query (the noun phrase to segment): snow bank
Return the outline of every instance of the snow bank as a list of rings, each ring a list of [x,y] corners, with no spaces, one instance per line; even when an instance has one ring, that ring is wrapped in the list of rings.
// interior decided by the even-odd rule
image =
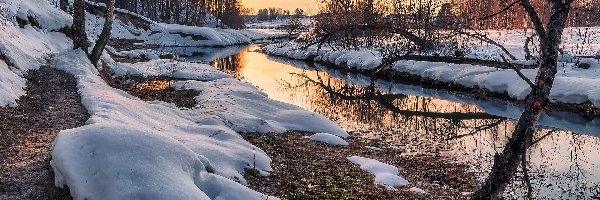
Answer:
[[[327,132],[342,137],[350,136],[337,125],[326,118],[318,114],[304,110],[297,106],[270,99],[267,95],[248,83],[244,83],[234,78],[222,78],[212,81],[205,82],[201,81],[181,81],[174,84],[174,89],[190,89],[198,91],[201,94],[195,98],[199,106],[196,110],[217,116],[229,127],[236,131],[249,133],[256,132],[264,133],[275,132],[279,133],[289,131]]]
[[[46,7],[51,7],[46,0],[1,0],[0,5],[3,12],[0,12],[0,58],[3,58],[0,62],[0,107],[9,106],[17,106],[16,99],[25,94],[24,86],[26,81],[24,78],[28,70],[38,69],[42,65],[46,64],[46,58],[51,54],[70,48],[70,40],[62,34],[40,29],[27,25],[20,29],[17,25],[16,18],[27,19],[27,17],[33,17],[38,21],[40,28],[52,30],[60,28],[72,22],[69,16],[54,9],[49,9]]]
[[[67,185],[75,198],[126,199],[138,198],[163,199],[266,199],[266,196],[245,187],[246,181],[242,175],[247,168],[255,168],[263,173],[271,171],[270,159],[263,151],[244,140],[237,132],[280,132],[295,130],[330,132],[342,136],[347,136],[346,132],[324,117],[291,105],[272,100],[254,87],[233,78],[207,65],[188,63],[171,60],[153,60],[148,62],[132,64],[116,63],[105,54],[103,58],[117,74],[152,76],[167,76],[194,80],[177,82],[173,87],[177,89],[194,89],[201,93],[196,98],[199,106],[189,110],[181,110],[170,104],[159,102],[145,102],[122,91],[109,87],[97,76],[97,72],[81,51],[74,50],[57,56],[55,66],[76,75],[83,103],[92,115],[86,126],[61,132],[54,143],[52,165],[56,173],[56,184],[60,186]]]
[[[202,114],[193,115],[168,104],[159,102],[145,102],[124,92],[110,87],[97,76],[97,72],[87,59],[85,53],[79,50],[73,50],[57,56],[55,66],[72,74],[78,79],[78,87],[82,98],[82,102],[91,115],[86,126],[61,132],[54,143],[52,165],[56,174],[56,184],[60,186],[67,185],[76,199],[255,199],[264,199],[268,197],[244,187],[245,181],[241,174],[245,168],[255,168],[262,171],[271,171],[270,160],[264,152],[247,142],[235,132],[225,126],[203,123],[194,120],[201,115],[206,119],[215,118]]]
[[[462,85],[466,87],[477,87],[500,93],[506,93],[514,99],[524,100],[531,90],[528,84],[518,76],[513,69],[500,69],[492,67],[464,64],[403,60],[393,64],[391,69],[419,76],[424,78]],[[573,62],[560,62],[557,76],[550,97],[554,102],[571,103],[583,103],[590,100],[596,107],[600,107],[600,88],[595,86],[600,84],[600,62],[596,59],[583,59],[579,62],[589,64],[590,69],[581,69]],[[319,49],[313,46],[303,49],[299,44],[292,42],[288,43],[267,45],[262,49],[269,54],[295,59],[329,63],[348,68],[364,70],[373,69],[380,65],[382,58],[378,53],[371,50],[345,51],[335,50],[327,47]],[[537,69],[526,69],[521,72],[530,79],[534,80],[537,74]]]
[[[391,93],[398,94],[403,94],[411,96],[430,97],[457,103],[474,105],[483,112],[488,113],[492,115],[504,117],[512,119],[519,119],[523,110],[522,106],[493,101],[483,101],[466,96],[458,96],[451,92],[433,89],[428,89],[415,85],[397,83],[393,83],[386,81],[379,80],[375,82],[375,86]],[[591,121],[582,117],[568,113],[560,112],[554,112],[551,116],[543,115],[539,123],[541,127],[551,127],[556,129],[567,130],[579,133],[591,135],[597,137],[600,132],[600,120],[598,119]],[[346,80],[356,86],[361,87],[366,87],[371,86],[372,82],[370,78],[359,74],[345,73],[335,70],[320,68],[331,76],[340,79]],[[302,68],[305,64],[296,67]]]
[[[201,27],[181,25],[175,24],[157,23],[139,15],[132,15],[138,17],[142,21],[148,25],[147,29],[143,27],[137,27],[128,22],[122,21],[122,18],[116,18],[113,23],[112,38],[121,39],[141,40],[145,45],[174,46],[184,47],[213,46],[228,46],[245,44],[249,44],[253,41],[258,40],[280,38],[286,36],[282,33],[277,33],[253,30],[245,30],[223,29],[208,27]],[[86,30],[92,38],[98,37],[101,33],[104,22],[103,16],[97,16],[90,14],[86,14]]]
[[[13,107],[17,106],[16,101],[19,97],[25,95],[24,89],[26,85],[26,81],[10,70],[8,66],[4,61],[0,61],[0,107],[9,106]]]
[[[221,29],[217,28],[203,27],[188,26],[172,24],[156,23],[151,26],[151,32],[148,34],[143,34],[135,39],[145,40],[144,44],[150,44],[164,46],[228,46],[246,44],[250,44],[253,40],[258,40],[283,37],[279,34],[274,34],[272,35],[256,31],[248,30]]]
[[[360,165],[361,169],[375,175],[375,184],[383,186],[388,189],[393,190],[398,187],[402,187],[408,185],[409,183],[407,180],[399,176],[399,170],[395,167],[381,162],[373,159],[356,156],[346,158],[352,163]]]
[[[266,94],[250,84],[242,82],[208,65],[175,61],[176,60],[155,60],[133,64],[117,63],[109,59],[109,63],[116,76],[127,75],[156,76],[163,76],[180,79],[188,79],[188,81],[178,81],[172,86],[177,90],[197,90],[200,94],[195,99],[199,106],[191,111],[200,117],[195,120],[213,124],[217,124],[229,127],[235,131],[248,133],[257,132],[264,133],[294,131],[327,132],[342,137],[349,137],[347,133],[337,125],[321,115],[304,110],[300,107],[270,99]],[[211,118],[206,116],[218,117],[218,119]]]
[[[152,60],[148,62],[141,62],[133,64],[110,62],[111,68],[115,76],[134,75],[141,75],[145,77],[152,76],[164,76],[179,79],[188,79],[204,81],[209,81],[229,77],[231,77],[225,73],[218,71],[207,65],[182,62],[173,60],[160,59],[156,60]]]
[[[10,19],[17,20],[14,18],[18,18],[26,20],[30,17],[35,18],[35,19],[39,25],[39,28],[51,30],[57,30],[66,27],[71,26],[72,22],[72,17],[66,13],[54,8],[47,0],[0,0],[0,8],[2,8],[2,14],[5,18]]]
[[[348,142],[338,136],[327,133],[317,133],[309,137],[309,139],[329,144],[334,145],[348,146],[349,144]]]

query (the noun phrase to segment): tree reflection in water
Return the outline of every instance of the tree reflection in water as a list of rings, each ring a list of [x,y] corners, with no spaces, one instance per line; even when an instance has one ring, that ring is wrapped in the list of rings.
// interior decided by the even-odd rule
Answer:
[[[368,87],[356,87],[344,81],[333,79],[321,74],[310,76],[306,73],[291,75],[297,77],[296,83],[283,82],[282,88],[291,92],[312,91],[309,99],[315,111],[326,115],[331,118],[344,118],[350,121],[360,122],[365,129],[358,132],[383,141],[391,141],[409,153],[447,153],[452,154],[481,151],[487,143],[490,147],[491,152],[480,152],[480,157],[469,157],[478,169],[482,167],[489,170],[493,153],[502,148],[514,126],[513,122],[501,117],[482,112],[476,106],[452,103],[430,98],[387,93],[376,87],[374,80]],[[541,129],[524,163],[525,171],[521,170],[512,184],[510,195],[514,197],[536,195],[540,198],[547,194],[549,198],[566,197],[574,197],[586,199],[598,195],[598,182],[590,183],[585,169],[595,169],[588,167],[582,167],[582,163],[586,163],[589,158],[578,158],[586,153],[582,149],[587,145],[586,140],[591,139],[597,143],[594,152],[598,152],[598,139],[588,138],[570,132],[548,129]],[[570,139],[567,166],[549,161],[548,156],[555,157],[564,149],[547,147],[564,139]],[[556,172],[554,168],[569,167],[565,172]],[[528,161],[535,158],[535,165]],[[488,174],[480,170],[482,176]],[[480,137],[488,138],[482,141]],[[473,143],[468,140],[478,141]]]
[[[457,103],[429,97],[411,96],[389,92],[392,87],[403,87],[391,85],[389,89],[378,88],[382,83],[370,80],[361,80],[351,75],[344,75],[334,79],[341,72],[329,73],[315,71],[311,64],[269,57],[263,54],[254,52],[242,52],[237,55],[215,60],[211,64],[216,68],[234,74],[257,86],[270,96],[278,100],[294,104],[323,115],[336,122],[347,130],[355,132],[355,136],[371,138],[404,150],[405,155],[437,153],[447,155],[461,162],[471,162],[474,171],[478,172],[482,181],[491,167],[493,156],[497,151],[501,151],[510,136],[514,127],[514,122],[505,118],[488,114],[474,105]],[[509,187],[507,194],[509,198],[522,198],[527,195],[527,185],[531,184],[533,197],[555,199],[600,199],[600,159],[596,158],[600,150],[600,139],[589,135],[547,128],[541,128],[536,135],[535,142],[526,155],[529,183],[524,182],[524,174],[521,169]],[[351,83],[360,82],[363,87]]]

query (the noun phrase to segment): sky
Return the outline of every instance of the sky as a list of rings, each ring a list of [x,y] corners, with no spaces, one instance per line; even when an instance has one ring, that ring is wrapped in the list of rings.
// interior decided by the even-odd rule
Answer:
[[[244,7],[248,8],[252,8],[255,12],[262,8],[274,7],[286,9],[292,11],[297,8],[301,8],[309,13],[313,13],[317,10],[318,6],[319,0],[242,0]]]

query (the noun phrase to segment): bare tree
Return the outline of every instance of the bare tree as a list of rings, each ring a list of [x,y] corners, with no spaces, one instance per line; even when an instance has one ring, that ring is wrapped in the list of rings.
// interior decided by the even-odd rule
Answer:
[[[91,62],[95,65],[99,61],[103,51],[104,51],[105,47],[108,43],[110,39],[111,34],[114,15],[114,6],[115,0],[108,0],[106,4],[106,10],[104,18],[105,18],[103,29],[92,51],[89,55],[89,58]]]
[[[294,35],[299,33],[303,27],[303,25],[299,18],[294,17],[287,22],[285,26],[285,29],[289,37],[291,37]]]
[[[528,148],[532,143],[533,137],[536,131],[536,127],[543,112],[548,109],[549,97],[557,71],[557,64],[562,33],[566,25],[573,0],[548,0],[552,5],[551,10],[551,14],[547,20],[548,22],[546,26],[543,25],[542,19],[529,0],[521,0],[520,4],[526,10],[529,17],[539,38],[540,50],[539,70],[531,93],[529,94],[526,106],[511,137],[505,147],[501,154],[495,155],[494,162],[492,169],[488,177],[480,189],[473,197],[473,199],[500,199],[505,189],[515,175],[518,167],[523,160]]]

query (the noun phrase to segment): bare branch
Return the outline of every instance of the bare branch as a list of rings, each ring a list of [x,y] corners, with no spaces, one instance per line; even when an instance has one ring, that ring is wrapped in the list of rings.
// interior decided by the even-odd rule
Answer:
[[[532,90],[536,90],[538,87],[527,77],[522,73],[520,69],[515,66],[511,63],[510,63],[505,59],[507,58],[502,57],[503,61],[509,65],[507,66],[509,66],[516,72],[518,76],[522,79],[530,86]]]
[[[457,33],[471,37],[487,43],[495,46],[499,48],[507,55],[513,60],[517,60],[517,58],[508,51],[504,46],[493,40],[482,34],[478,33],[470,33],[465,31],[457,30],[456,31]]]
[[[480,132],[491,128],[496,127],[506,120],[507,119],[500,119],[495,122],[482,126],[481,126],[470,132],[466,134],[455,136],[449,138],[446,140],[453,140],[462,138],[473,135]]]

